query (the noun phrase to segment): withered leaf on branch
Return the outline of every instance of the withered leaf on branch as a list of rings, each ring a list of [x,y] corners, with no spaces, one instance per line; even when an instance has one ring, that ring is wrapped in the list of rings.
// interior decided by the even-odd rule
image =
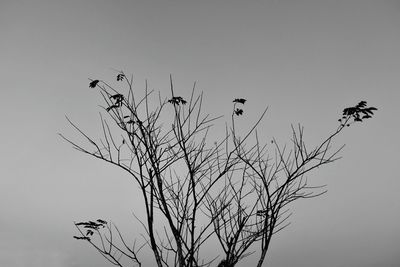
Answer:
[[[343,121],[341,120],[351,117],[353,118],[355,122],[362,122],[363,119],[367,119],[373,117],[371,116],[375,113],[372,112],[378,109],[374,107],[366,107],[368,102],[364,101],[360,101],[356,106],[352,107],[345,108],[342,113],[342,118],[338,120],[341,122]],[[364,115],[361,117],[359,116]]]
[[[176,97],[172,97],[169,101],[168,99],[168,102],[174,105],[184,104],[182,105],[184,105],[188,102],[181,97],[179,96]]]
[[[90,82],[89,87],[91,88],[95,88],[97,85],[99,81],[100,80],[94,80]]]
[[[237,98],[232,101],[235,103],[245,104],[246,100],[246,99],[241,98]]]
[[[237,116],[242,115],[243,115],[243,110],[238,108],[235,110],[234,111],[234,112]]]
[[[101,226],[103,226],[104,227],[102,223],[98,223],[91,221],[87,221],[89,222],[83,222],[75,223],[75,225],[79,226],[83,225],[84,228],[95,229],[95,230],[99,228]]]
[[[103,219],[99,219],[96,221],[102,224],[107,224],[107,221],[101,220]]]
[[[102,226],[101,222],[100,224],[92,221],[89,221],[89,224],[96,227]]]
[[[125,97],[121,94],[116,94],[111,96],[110,95],[110,99],[113,99],[117,101],[122,101],[124,98]]]
[[[268,210],[258,210],[256,213],[257,216],[267,216],[268,214]]]

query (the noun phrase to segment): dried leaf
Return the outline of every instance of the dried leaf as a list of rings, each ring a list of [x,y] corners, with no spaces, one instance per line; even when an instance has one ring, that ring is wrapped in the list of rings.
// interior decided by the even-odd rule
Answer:
[[[245,104],[246,100],[246,99],[241,98],[237,98],[232,101],[235,103]]]
[[[89,87],[91,88],[95,88],[97,85],[99,81],[100,80],[94,80],[90,82]]]

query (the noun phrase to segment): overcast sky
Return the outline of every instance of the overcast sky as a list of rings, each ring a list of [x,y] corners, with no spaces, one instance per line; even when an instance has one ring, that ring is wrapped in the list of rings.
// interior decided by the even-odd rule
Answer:
[[[400,144],[399,140],[400,28],[400,1],[341,0],[336,1],[310,0],[202,0],[87,1],[79,0],[60,1],[50,0],[1,0],[0,5],[0,78],[1,98],[0,239],[0,266],[62,267],[83,266],[108,266],[102,257],[87,245],[72,238],[76,232],[72,221],[100,218],[114,221],[133,235],[138,228],[131,214],[139,202],[135,188],[129,177],[112,167],[74,150],[56,135],[61,132],[72,138],[77,138],[65,119],[65,114],[93,136],[100,136],[99,114],[101,99],[95,90],[88,88],[88,78],[113,81],[116,68],[134,75],[136,87],[142,89],[146,78],[152,88],[168,96],[169,73],[173,75],[178,94],[188,96],[194,81],[205,95],[205,108],[208,113],[229,117],[232,99],[240,96],[249,100],[241,126],[246,128],[266,106],[270,108],[261,128],[266,141],[274,137],[283,144],[289,142],[291,124],[303,123],[308,142],[313,145],[336,128],[341,110],[364,100],[379,109],[374,119],[347,129],[336,141],[336,145],[346,144],[342,159],[313,173],[309,178],[317,184],[327,184],[329,192],[317,199],[301,201],[293,205],[292,225],[274,237],[265,267],[392,267],[400,265],[400,179],[398,169]]]

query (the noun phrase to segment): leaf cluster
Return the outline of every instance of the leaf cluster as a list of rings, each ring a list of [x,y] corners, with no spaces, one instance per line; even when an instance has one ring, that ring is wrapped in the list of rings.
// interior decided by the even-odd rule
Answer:
[[[240,108],[236,108],[236,104],[240,104],[244,105],[246,101],[246,99],[242,98],[236,98],[233,100],[234,106],[234,108],[233,113],[238,116],[243,115],[243,109]]]
[[[112,100],[115,101],[114,104],[113,104],[106,108],[106,111],[110,111],[111,109],[121,107],[122,105],[123,99],[124,101],[124,96],[121,94],[117,94],[113,95],[109,97],[111,101]]]
[[[89,87],[91,88],[95,88],[99,82],[99,80],[94,80],[90,82]]]
[[[373,117],[371,116],[375,114],[372,112],[377,110],[377,108],[373,107],[367,107],[367,102],[365,101],[360,101],[356,106],[345,108],[342,112],[342,117],[337,121],[341,122],[341,126],[350,126],[350,120],[353,119],[353,123],[356,122],[362,122],[364,118],[365,119],[368,119]]]
[[[172,98],[168,100],[168,102],[174,105],[177,105],[182,104],[184,105],[188,102],[181,97],[179,96],[174,97],[176,96],[172,97]]]
[[[104,228],[107,223],[107,222],[101,219],[98,219],[95,223],[94,221],[80,222],[74,224],[77,226],[82,226],[87,229],[86,234],[86,236],[82,236],[80,237],[76,236],[72,236],[76,239],[81,240],[85,240],[90,241],[90,237],[88,236],[93,236],[94,232],[94,231],[98,231],[100,228]]]
[[[341,148],[331,151],[331,142],[346,126],[372,117],[376,107],[367,107],[367,102],[363,101],[342,111],[341,125],[314,149],[306,146],[302,127],[293,129],[292,148],[279,146],[274,138],[271,146],[260,142],[257,128],[267,109],[245,134],[239,134],[235,127],[236,116],[243,115],[243,106],[247,100],[243,98],[233,99],[232,121],[231,126],[226,128],[225,135],[212,146],[208,146],[208,133],[217,118],[210,118],[202,113],[202,94],[196,96],[193,90],[188,102],[180,96],[175,96],[171,77],[171,99],[159,97],[157,107],[152,108],[146,83],[144,98],[138,98],[133,90],[132,79],[127,79],[121,71],[117,76],[117,81],[124,81],[130,88],[124,95],[103,81],[93,79],[88,87],[98,87],[107,105],[105,109],[121,131],[122,144],[106,121],[101,118],[104,138],[96,141],[87,135],[67,118],[73,127],[87,139],[92,148],[88,149],[60,135],[78,150],[119,167],[129,173],[136,183],[142,195],[146,213],[142,220],[134,215],[145,229],[144,244],[139,249],[126,243],[115,224],[100,220],[74,223],[81,235],[73,238],[80,240],[86,240],[114,265],[125,266],[123,259],[141,265],[136,255],[144,245],[152,250],[157,266],[172,266],[189,267],[210,266],[217,257],[211,260],[203,258],[200,250],[210,241],[219,244],[224,253],[217,266],[233,267],[242,259],[252,254],[251,249],[257,244],[260,252],[257,266],[262,267],[272,236],[287,226],[289,204],[296,200],[316,197],[326,192],[321,190],[324,186],[310,186],[307,181],[307,174],[323,165],[334,162]],[[165,127],[163,114],[172,114],[172,128]],[[254,135],[254,144],[248,141]],[[171,107],[174,112],[164,112]],[[163,221],[162,231],[158,226]]]

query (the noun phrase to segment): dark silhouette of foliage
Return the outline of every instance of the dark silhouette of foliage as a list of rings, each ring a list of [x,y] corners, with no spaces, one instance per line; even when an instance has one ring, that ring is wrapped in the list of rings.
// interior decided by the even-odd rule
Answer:
[[[124,79],[125,75],[122,73],[121,73],[117,75],[117,81],[122,81]]]
[[[77,236],[74,236],[72,237],[78,240],[85,240],[90,241],[91,239],[90,238],[85,236],[81,237]]]
[[[112,109],[114,108],[118,108],[122,106],[122,103],[124,99],[124,96],[121,94],[114,94],[116,95],[112,95],[109,97],[110,99],[116,101],[113,104],[106,108],[107,113],[108,112]]]
[[[342,117],[338,120],[341,124],[343,126],[350,126],[350,124],[356,122],[362,122],[363,120],[364,119],[368,119],[373,117],[371,116],[375,114],[372,112],[377,110],[377,108],[373,107],[366,107],[368,102],[364,101],[360,101],[356,106],[345,108],[342,113]],[[351,118],[353,120],[351,123]]]
[[[246,99],[241,98],[237,98],[232,101],[235,103],[245,104],[246,100]]]
[[[234,108],[233,113],[238,116],[243,115],[243,109],[239,108],[235,108],[236,106],[236,104],[240,104],[244,105],[247,100],[243,98],[236,98],[233,100],[234,104]]]
[[[87,221],[89,222],[83,222],[75,223],[76,226],[83,226],[84,228],[88,228],[97,230],[99,227],[103,227],[105,226],[103,225],[107,223],[100,223],[101,222],[97,223],[92,221]],[[105,222],[104,220],[103,222]]]
[[[125,97],[121,94],[117,94],[110,96],[110,99],[112,99],[116,101],[116,103],[121,103],[124,98]]]
[[[116,104],[114,104],[106,108],[107,113],[108,112],[112,109],[120,107],[120,105]]]
[[[91,88],[95,88],[99,82],[99,80],[94,80],[90,82],[89,87]]]
[[[242,115],[243,115],[243,109],[236,108],[234,111],[234,112],[237,116]]]
[[[103,225],[107,224],[107,222],[101,219],[96,220],[101,224]]]

